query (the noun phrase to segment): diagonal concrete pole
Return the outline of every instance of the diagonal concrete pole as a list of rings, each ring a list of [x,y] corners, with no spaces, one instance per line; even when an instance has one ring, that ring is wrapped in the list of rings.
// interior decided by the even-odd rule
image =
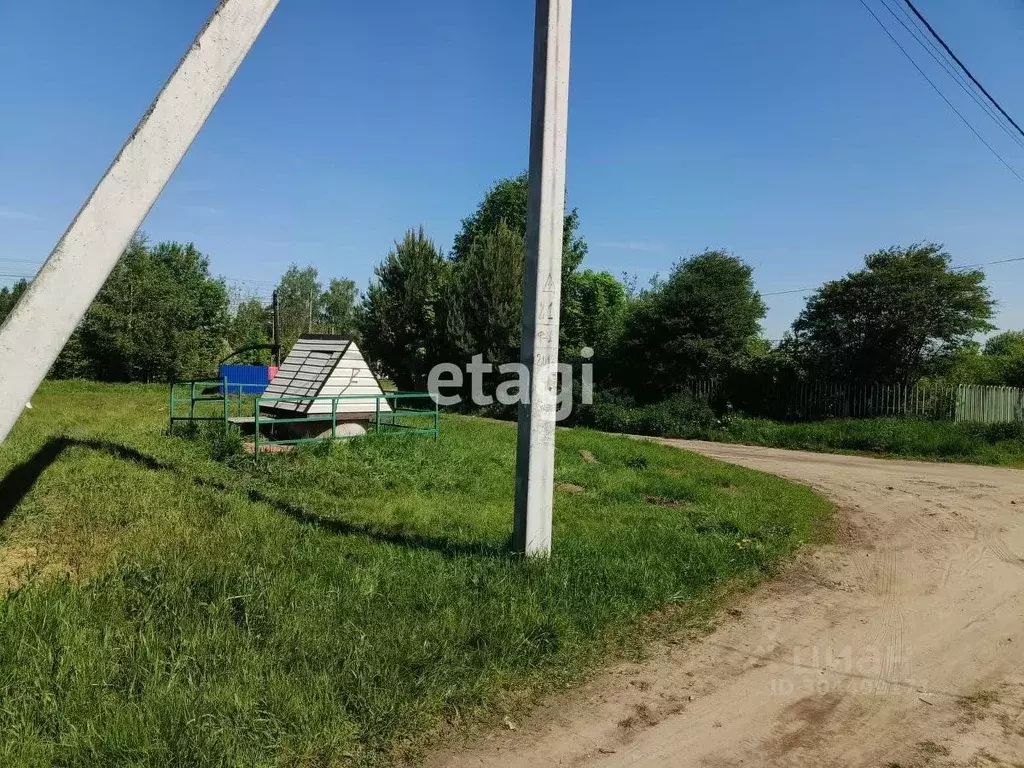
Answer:
[[[29,399],[39,385],[187,151],[278,4],[279,0],[221,0],[167,83],[160,92],[0,330],[0,443],[5,439]]]
[[[530,402],[519,407],[513,548],[519,553],[536,556],[548,556],[551,546],[555,425],[562,255],[563,242],[571,23],[571,0],[537,0],[536,13],[526,252],[521,360],[530,372]]]

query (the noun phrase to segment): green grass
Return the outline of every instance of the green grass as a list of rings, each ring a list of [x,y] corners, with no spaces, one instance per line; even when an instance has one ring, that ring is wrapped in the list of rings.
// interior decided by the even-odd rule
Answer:
[[[773,447],[825,452],[846,452],[878,454],[883,456],[1019,467],[1024,467],[1024,422],[1001,424],[976,424],[893,418],[861,419],[840,419],[803,423],[781,423],[763,419],[733,418],[725,428],[699,428],[683,436]]]
[[[813,422],[781,422],[735,415],[723,424],[706,404],[687,395],[681,395],[665,401],[633,407],[619,402],[603,402],[577,411],[576,416],[582,424],[607,432],[690,439],[697,439],[822,452],[877,454],[882,456],[1020,467],[1024,467],[1024,421],[995,424],[959,423],[944,421],[892,417],[867,419],[832,419]]]
[[[443,419],[441,439],[372,437],[337,446],[318,445],[257,461],[238,455],[232,442],[165,437],[166,389],[54,383],[45,385],[0,452],[0,574],[19,587],[0,602],[0,760],[3,766],[323,766],[385,763],[416,752],[433,733],[493,722],[528,705],[547,690],[571,684],[611,656],[637,652],[646,640],[695,616],[705,619],[726,587],[754,583],[828,526],[830,506],[803,487],[670,448],[578,429],[558,432],[557,482],[582,487],[583,492],[556,491],[554,558],[544,563],[507,555],[513,494],[514,425],[453,417]],[[19,573],[4,572],[4,561],[31,563]]]

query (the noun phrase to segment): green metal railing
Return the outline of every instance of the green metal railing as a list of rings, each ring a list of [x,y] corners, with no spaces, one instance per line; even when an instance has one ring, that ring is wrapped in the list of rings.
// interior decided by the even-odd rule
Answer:
[[[206,379],[178,382],[172,381],[170,385],[169,404],[169,424],[172,429],[177,422],[222,422],[227,427],[229,423],[230,411],[227,380]],[[215,415],[196,415],[196,403],[217,402],[222,404],[222,413]],[[177,392],[180,387],[188,387],[189,394],[187,398],[177,398]],[[178,415],[179,403],[183,404],[188,402],[188,415]],[[207,395],[205,391],[212,387],[217,387],[219,393],[215,396]]]
[[[439,435],[439,407],[429,393],[407,393],[391,392],[378,395],[292,396],[246,395],[245,384],[231,384],[225,379],[211,379],[171,382],[169,397],[169,425],[171,429],[176,423],[221,422],[225,430],[249,419],[245,414],[251,403],[255,453],[260,451],[261,446],[278,445],[293,445],[338,438],[339,404],[348,401],[375,401],[370,419],[363,418],[375,432],[395,432],[432,435],[436,441]],[[321,423],[330,425],[330,433],[319,436],[282,439],[262,434],[264,427],[273,431],[275,425]],[[261,409],[281,403],[311,405],[317,402],[331,402],[330,413],[316,414],[292,417],[282,417],[261,413]],[[430,402],[427,408],[407,407],[417,400]],[[215,410],[196,410],[209,403],[219,404]],[[208,393],[215,388],[216,394]]]
[[[295,445],[329,439],[337,440],[338,416],[338,404],[347,401],[363,401],[374,400],[373,420],[369,423],[375,432],[395,431],[405,434],[431,434],[437,441],[439,434],[439,407],[429,393],[385,393],[378,395],[293,396],[268,396],[260,395],[255,398],[254,450],[258,454],[262,446],[279,445]],[[262,435],[262,427],[289,424],[329,423],[331,427],[330,433],[321,436],[281,439],[267,438]],[[331,402],[330,414],[316,414],[299,417],[283,417],[261,415],[261,407],[274,407],[268,403],[312,404],[318,402]],[[401,403],[414,400],[429,400],[430,409],[401,407]],[[410,418],[425,420],[431,426],[421,426],[417,423],[404,423],[400,420]],[[380,408],[382,400],[385,404],[385,409]]]
[[[175,423],[186,422],[223,422],[226,428],[233,413],[238,416],[243,416],[246,399],[253,400],[254,396],[246,396],[245,391],[246,384],[232,384],[225,379],[202,379],[182,381],[172,381],[170,385],[169,402],[169,423],[172,428]],[[196,415],[196,403],[219,403],[221,407],[216,415]],[[185,416],[178,413],[187,402],[189,412]],[[218,390],[216,395],[208,395],[206,391],[214,387]],[[187,388],[188,392],[187,396],[177,394],[181,388]],[[232,400],[236,408],[232,409]]]

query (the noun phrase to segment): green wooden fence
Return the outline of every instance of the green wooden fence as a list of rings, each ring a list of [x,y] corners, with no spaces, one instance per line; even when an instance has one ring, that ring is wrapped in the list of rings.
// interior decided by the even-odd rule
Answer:
[[[956,421],[994,423],[1024,420],[1024,389],[1000,386],[960,385],[958,393],[956,416]]]
[[[908,417],[963,422],[998,423],[1024,419],[1024,389],[1009,387],[936,383],[896,384],[852,384],[818,381],[802,381],[785,384],[727,385],[717,381],[703,380],[690,383],[690,391],[699,397],[721,403],[730,402],[739,410],[751,415],[778,419],[805,420],[836,418]]]

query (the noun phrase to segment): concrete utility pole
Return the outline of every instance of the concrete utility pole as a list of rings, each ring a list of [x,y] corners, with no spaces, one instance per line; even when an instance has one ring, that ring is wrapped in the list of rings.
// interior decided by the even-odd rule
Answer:
[[[551,545],[559,325],[564,216],[571,22],[571,0],[537,0],[536,11],[524,299],[521,359],[530,372],[530,404],[519,405],[515,515],[513,541],[514,550],[527,555],[549,556]]]
[[[115,159],[0,330],[0,441],[4,440],[29,399],[39,385],[177,167],[278,4],[278,0],[221,0],[195,41]]]

